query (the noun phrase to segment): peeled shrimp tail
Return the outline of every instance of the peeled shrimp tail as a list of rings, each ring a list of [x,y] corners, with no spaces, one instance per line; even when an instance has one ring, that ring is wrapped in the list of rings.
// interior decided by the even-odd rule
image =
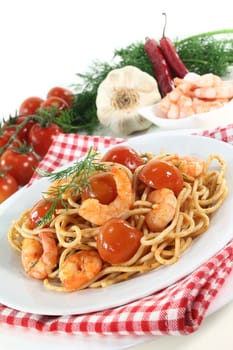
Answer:
[[[174,217],[176,211],[177,203],[177,199],[172,190],[165,188],[152,191],[148,196],[148,200],[153,203],[152,209],[146,214],[145,220],[147,225],[151,231],[156,232],[160,232],[171,222]]]
[[[36,279],[43,279],[47,277],[51,273],[55,267],[58,261],[58,251],[57,244],[55,238],[55,233],[49,232],[41,232],[40,237],[41,235],[41,243],[39,240],[28,238],[24,238],[22,245],[22,250],[21,257],[23,266],[28,275]]]
[[[103,263],[99,255],[96,251],[92,250],[86,251],[80,251],[67,257],[67,258],[62,265],[59,273],[59,277],[63,285],[67,291],[71,291],[79,289],[87,284],[101,271]]]
[[[90,198],[83,201],[79,209],[79,215],[90,222],[96,225],[101,225],[105,223],[109,219],[118,215],[122,212],[126,210],[130,209],[133,203],[133,193],[131,180],[128,175],[124,169],[116,166],[112,166],[110,171],[111,171],[116,182],[117,194],[116,198],[108,205],[102,204],[96,199]]]

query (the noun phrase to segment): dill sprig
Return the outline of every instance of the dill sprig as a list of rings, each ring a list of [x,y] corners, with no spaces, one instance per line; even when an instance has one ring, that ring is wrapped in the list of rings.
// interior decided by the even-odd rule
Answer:
[[[51,221],[55,210],[61,204],[63,208],[67,208],[67,202],[63,199],[63,195],[67,190],[74,194],[81,194],[84,188],[89,187],[89,179],[92,174],[99,171],[106,171],[105,165],[99,161],[98,154],[92,147],[90,147],[86,156],[82,160],[76,161],[70,166],[66,168],[56,172],[51,172],[41,169],[38,170],[38,174],[42,177],[47,177],[50,182],[69,178],[68,182],[62,183],[58,186],[52,186],[46,191],[44,193],[47,202],[51,202],[51,205],[49,209],[46,213],[44,217],[40,220],[39,225],[44,225]]]
[[[94,60],[88,68],[87,73],[78,73],[77,75],[82,82],[73,85],[76,90],[82,95],[82,93],[91,92],[96,96],[97,91],[100,84],[106,77],[111,70],[120,68],[124,67],[128,65],[132,65],[152,75],[153,75],[153,70],[151,64],[148,59],[145,53],[144,48],[144,42],[137,42],[131,44],[124,48],[114,49],[113,56],[110,62],[103,62],[98,60]]]
[[[181,40],[175,40],[174,43],[176,47],[178,53],[182,60],[188,68],[191,71],[199,74],[212,73],[221,77],[225,76],[229,73],[229,69],[233,64],[233,29],[225,29],[221,30],[202,33],[185,38]]]

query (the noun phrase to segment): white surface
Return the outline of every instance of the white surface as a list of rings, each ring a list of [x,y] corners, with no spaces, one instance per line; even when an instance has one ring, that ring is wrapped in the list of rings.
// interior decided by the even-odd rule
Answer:
[[[167,12],[167,29],[166,34],[172,39],[208,31],[232,27],[232,21],[231,0],[224,0],[220,2],[204,1],[200,5],[194,4],[188,4],[186,0],[179,0],[179,4],[172,0],[163,0],[159,1],[149,0],[118,0],[114,5],[108,0],[32,0],[9,0],[0,2],[0,30],[1,46],[0,85],[0,117],[8,117],[9,113],[14,113],[24,99],[33,95],[44,97],[51,87],[57,85],[68,87],[78,82],[77,73],[83,73],[95,59],[112,60],[114,49],[124,47],[134,42],[143,41],[147,35],[156,39],[161,39],[164,22],[163,12]]]
[[[163,24],[162,12],[166,12],[168,16],[167,35],[173,38],[177,36],[181,37],[206,31],[232,27],[232,21],[231,0],[223,0],[217,3],[210,0],[195,4],[182,0],[178,2],[171,0],[156,1],[152,0],[137,1],[129,0],[118,0],[116,4],[108,0],[87,0],[83,1],[75,0],[9,0],[0,2],[0,28],[1,46],[0,85],[0,118],[7,117],[9,113],[14,113],[24,98],[33,95],[44,96],[49,88],[58,84],[67,87],[77,82],[76,72],[81,72],[95,59],[110,59],[114,48],[123,47],[137,40],[142,40],[147,36],[160,38]],[[143,345],[132,346],[147,339],[143,337],[136,338],[124,337],[116,339],[112,336],[108,338],[71,337],[42,334],[35,332],[0,325],[0,349],[18,350],[19,348],[40,350],[81,349],[120,349],[122,344],[131,345],[132,349],[143,350],[157,349],[162,350],[172,349],[176,350],[229,349],[233,348],[233,304],[231,303],[206,319],[198,332],[186,337],[172,337],[150,338],[150,342]],[[233,282],[233,273],[211,306],[210,310],[215,306],[219,307],[233,298],[232,286]]]
[[[168,286],[190,273],[216,253],[233,238],[233,217],[230,212],[233,205],[233,155],[232,146],[214,139],[200,136],[186,135],[178,131],[165,132],[148,134],[129,139],[128,144],[140,153],[150,152],[157,153],[164,149],[169,153],[176,153],[181,155],[196,156],[206,160],[210,154],[218,154],[226,161],[227,167],[226,177],[229,189],[229,195],[216,213],[212,216],[208,230],[194,242],[192,246],[183,254],[177,263],[144,274],[124,282],[101,289],[89,289],[67,294],[51,292],[46,289],[41,282],[28,278],[23,269],[19,255],[15,252],[9,244],[6,235],[13,220],[17,219],[24,211],[31,207],[39,200],[50,184],[47,179],[41,179],[28,188],[24,188],[11,197],[9,203],[7,201],[0,208],[1,233],[0,238],[0,280],[6,281],[0,285],[0,302],[8,306],[22,311],[45,315],[55,315],[78,314],[106,309],[124,304],[136,299],[141,298]],[[219,164],[213,162],[212,169],[219,168]],[[224,232],[219,235],[224,225]],[[184,145],[187,146],[184,154]]]
[[[152,122],[152,124],[164,129],[183,129],[192,128],[205,129],[218,127],[220,123],[223,126],[233,123],[233,99],[222,107],[211,111],[206,113],[202,113],[193,115],[185,118],[171,119],[160,117],[161,113],[159,109],[157,104],[145,107],[139,110],[139,113],[145,118]]]

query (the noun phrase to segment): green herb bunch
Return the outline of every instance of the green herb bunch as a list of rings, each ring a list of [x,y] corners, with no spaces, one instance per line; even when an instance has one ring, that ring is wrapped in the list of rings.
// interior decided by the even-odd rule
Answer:
[[[198,74],[212,73],[221,77],[225,76],[229,73],[229,69],[233,64],[233,29],[225,29],[227,30],[222,30],[204,33],[188,37],[182,40],[175,40],[174,43],[176,47],[178,53],[182,60],[191,72],[194,72]]]

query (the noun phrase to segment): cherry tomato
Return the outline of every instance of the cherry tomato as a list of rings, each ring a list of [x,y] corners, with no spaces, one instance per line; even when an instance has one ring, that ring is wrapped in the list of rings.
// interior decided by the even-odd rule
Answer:
[[[32,115],[36,114],[37,109],[39,109],[42,102],[44,102],[45,101],[41,98],[36,96],[31,96],[33,97],[29,97],[23,101],[19,108],[19,115]]]
[[[133,172],[134,172],[137,167],[143,164],[143,161],[139,154],[133,149],[131,147],[124,145],[118,145],[113,148],[107,151],[102,158],[102,161],[108,161],[117,163],[121,164],[125,166]]]
[[[41,105],[41,107],[50,107],[54,106],[55,107],[59,110],[63,110],[68,108],[69,106],[65,100],[59,97],[55,96],[50,96],[52,97],[48,97]]]
[[[0,136],[0,148],[6,145],[9,140],[9,139],[11,135],[5,132],[3,132]]]
[[[44,200],[46,199],[42,199],[36,203],[32,208],[30,211],[29,216],[29,225],[28,225],[30,229],[34,229],[44,217],[46,214],[50,209],[53,203],[52,201]]]
[[[8,125],[7,122],[4,126],[4,132],[9,135],[9,137],[14,134],[15,134],[16,130],[16,127],[24,122],[28,119],[29,119],[27,123],[23,126],[17,134],[17,138],[22,141],[28,142],[28,135],[31,128],[35,123],[32,119],[31,121],[27,116],[20,116],[15,118],[15,121],[13,121],[14,124],[9,123]]]
[[[43,157],[47,152],[52,142],[56,135],[62,132],[62,128],[57,125],[53,123],[46,127],[42,127],[38,123],[34,124],[30,130],[28,137],[28,142],[33,146],[34,150],[39,156]]]
[[[5,171],[6,171],[16,179],[17,183],[21,186],[23,186],[27,184],[32,176],[34,171],[37,166],[39,161],[38,160],[34,153],[30,151],[23,153],[17,149],[10,147],[2,154],[0,161],[1,168]]]
[[[165,187],[171,189],[177,196],[183,188],[183,180],[182,173],[173,165],[167,162],[155,159],[152,159],[146,164],[144,166],[140,171],[138,175],[139,179],[147,185],[155,189],[160,189]]]
[[[100,203],[104,204],[108,204],[114,200],[116,198],[117,192],[116,184],[114,179],[112,173],[108,172],[104,173],[100,173],[92,176],[89,180],[89,187],[85,187],[85,188],[82,194],[82,200],[84,200],[88,198],[94,198],[98,199]]]
[[[71,107],[73,104],[75,97],[75,95],[69,90],[65,88],[59,87],[54,87],[50,89],[47,95],[47,98],[54,97],[58,97],[65,101],[68,105],[68,107]]]
[[[16,149],[22,146],[22,141],[17,138],[14,138],[14,139],[7,148],[8,149],[13,149],[17,148]]]
[[[1,203],[11,196],[11,195],[17,191],[19,187],[15,178],[8,173],[0,173],[0,203]]]
[[[100,255],[103,260],[111,264],[117,264],[122,263],[128,260],[135,254],[138,249],[140,245],[140,241],[143,234],[139,229],[132,226],[126,221],[122,219],[118,218],[112,218],[105,223],[100,229],[99,234],[97,240],[97,248]]]
[[[36,122],[32,120],[28,120],[28,121],[20,131],[18,137],[24,141],[26,141],[28,144],[28,138],[30,130],[35,123]],[[25,116],[21,116],[23,117],[18,117],[17,122],[18,125],[27,120],[29,118]]]

